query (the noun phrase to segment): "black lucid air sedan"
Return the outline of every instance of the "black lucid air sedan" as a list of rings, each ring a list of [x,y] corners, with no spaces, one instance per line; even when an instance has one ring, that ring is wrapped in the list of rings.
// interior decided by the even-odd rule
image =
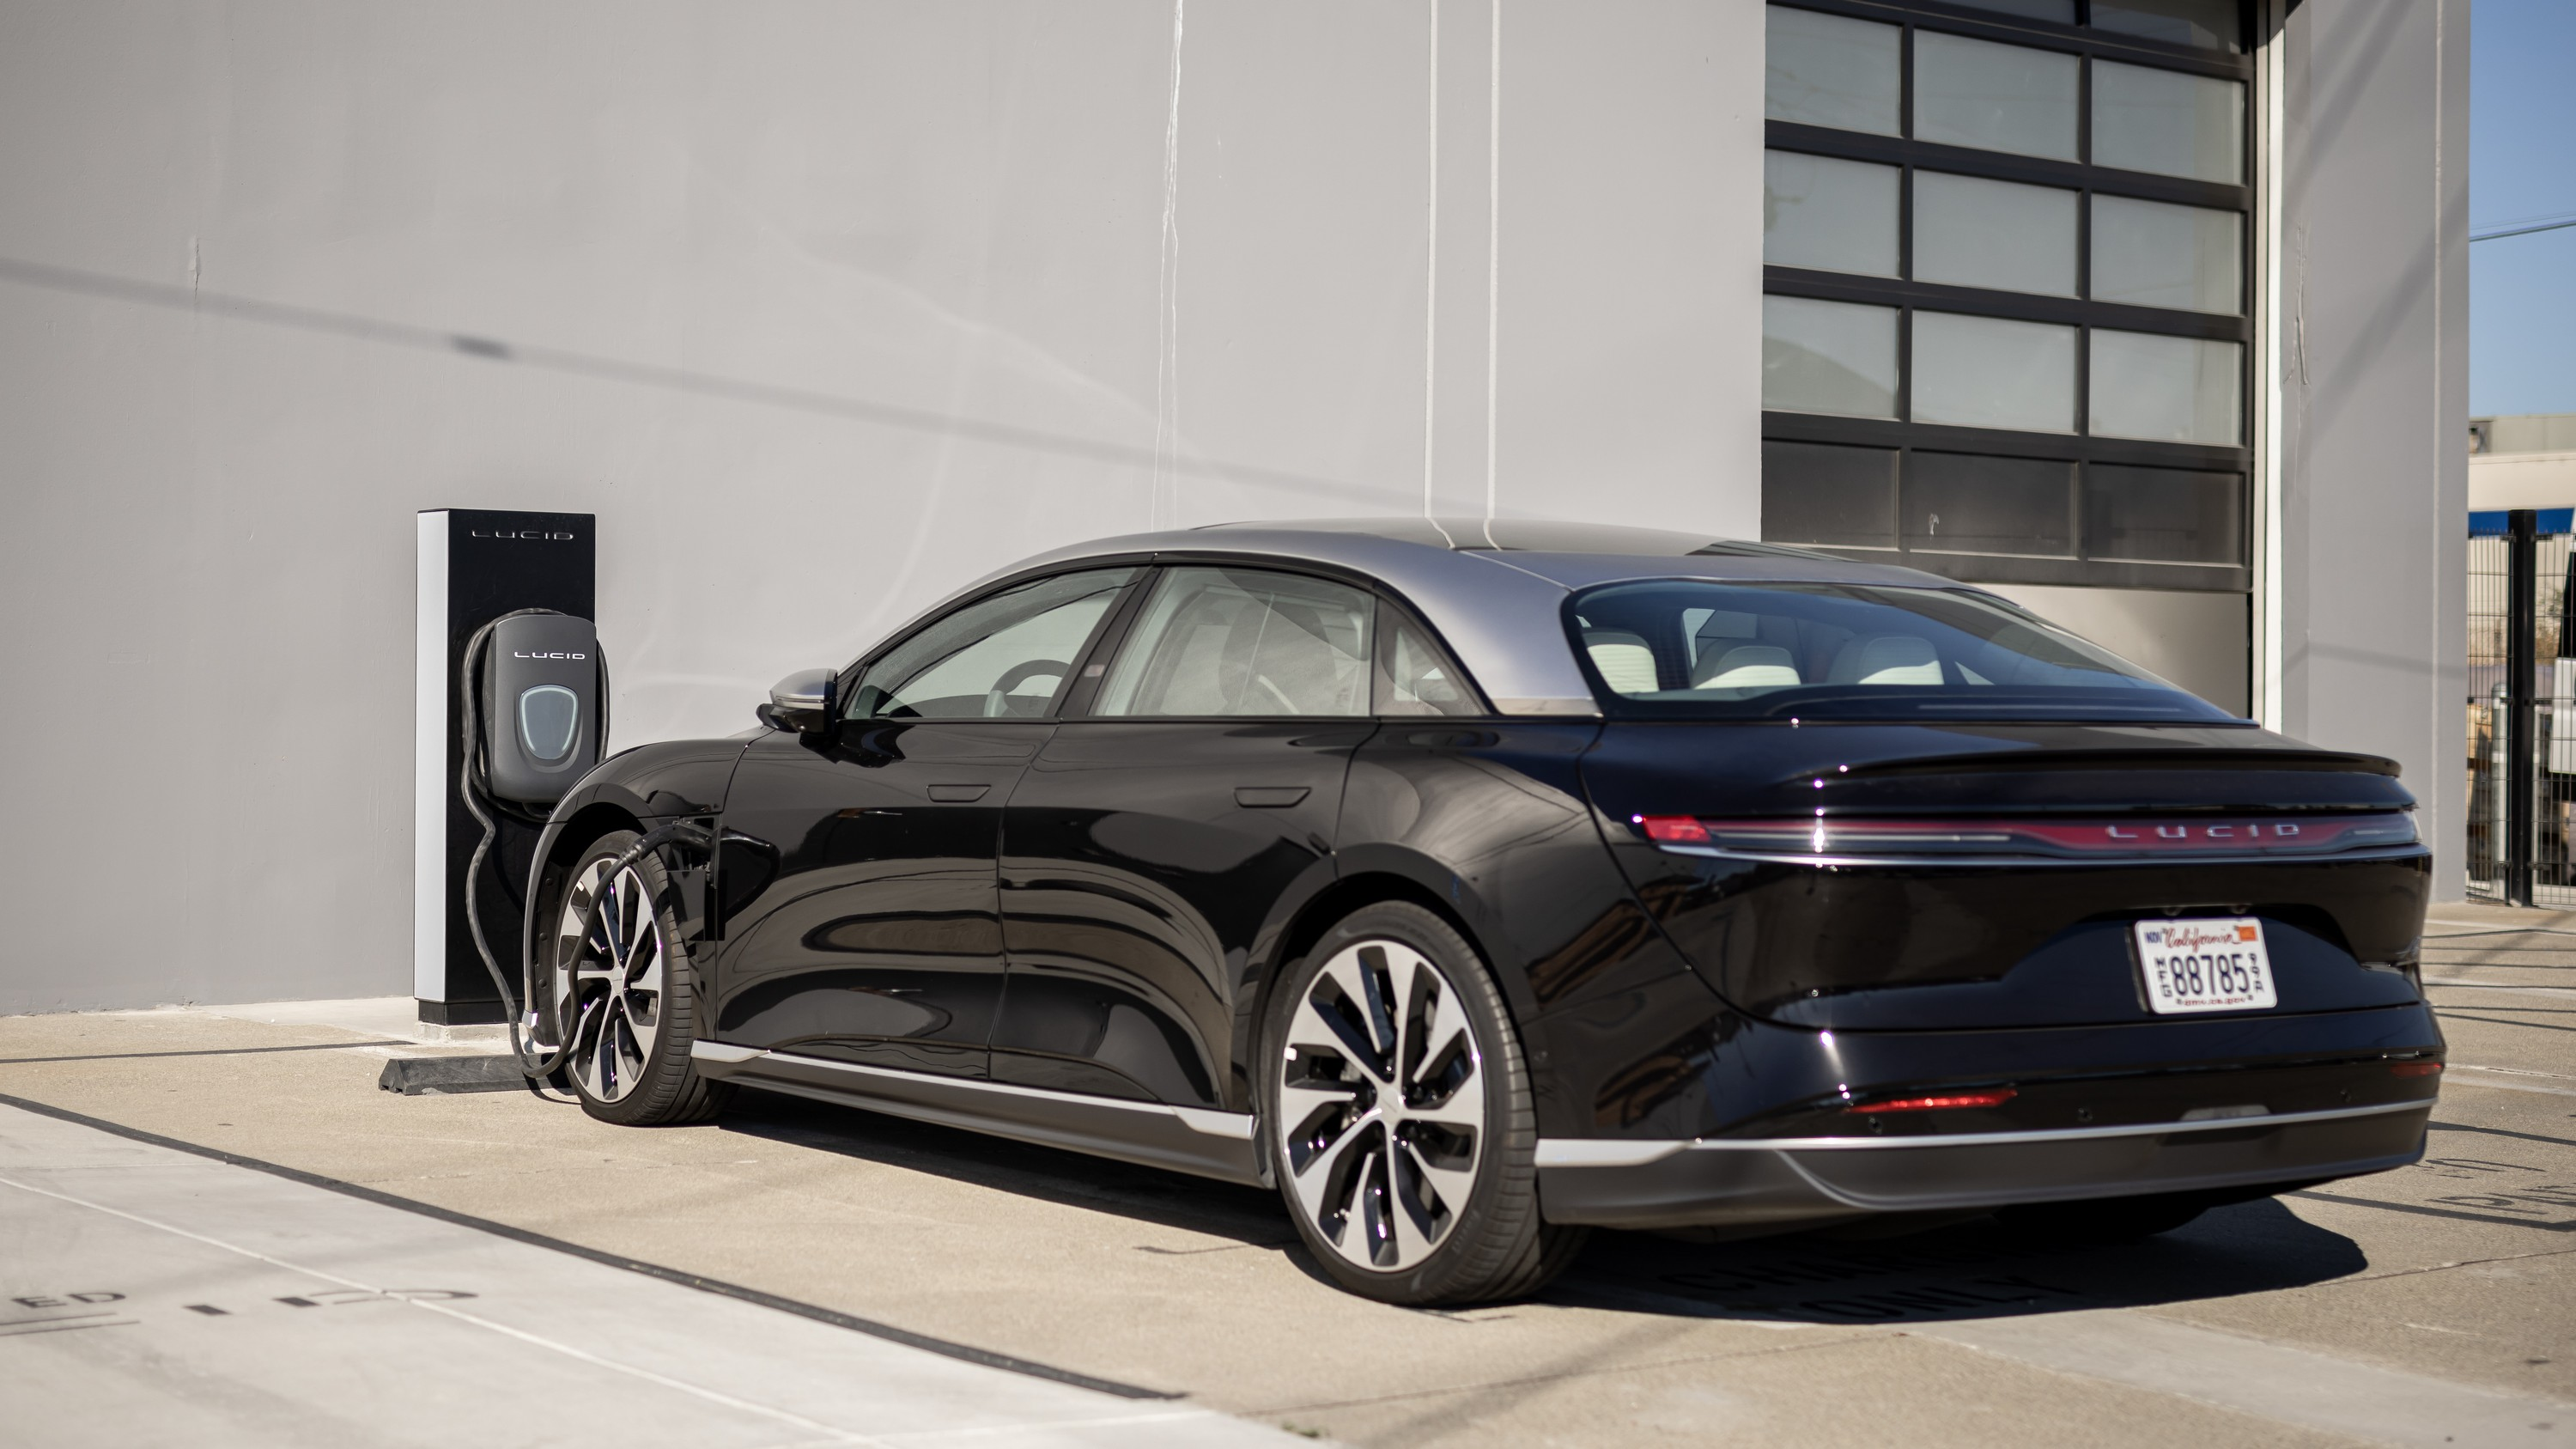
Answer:
[[[1037,557],[954,596],[849,666],[790,677],[746,737],[645,746],[606,761],[559,807],[543,840],[528,966],[540,1037],[572,1046],[570,1077],[594,1116],[639,1125],[708,1115],[741,1083],[1278,1189],[1315,1259],[1351,1290],[1395,1302],[1458,1302],[1530,1292],[1568,1260],[1585,1226],[1781,1228],[1874,1214],[1999,1210],[2058,1231],[2117,1238],[2174,1227],[2206,1207],[2414,1161],[2445,1051],[2416,974],[2429,859],[2390,761],[2311,748],[2232,717],[1991,595],[1928,574],[1644,529],[1420,520],[1237,526],[1112,539]]]

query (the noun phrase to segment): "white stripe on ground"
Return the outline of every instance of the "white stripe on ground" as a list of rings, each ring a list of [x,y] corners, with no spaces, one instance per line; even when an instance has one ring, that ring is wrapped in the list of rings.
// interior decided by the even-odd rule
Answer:
[[[486,1449],[560,1444],[571,1427],[626,1449],[781,1449],[790,1445],[919,1446],[955,1442],[986,1449],[1284,1445],[1280,1431],[1183,1404],[1150,1404],[947,1357],[446,1222],[14,1109],[0,1108],[0,1296],[51,1299],[64,1331],[8,1335],[0,1367],[0,1421],[32,1443],[117,1445],[185,1436],[194,1447],[414,1443],[420,1423]],[[72,1291],[118,1293],[106,1332],[71,1332]]]
[[[2556,1081],[2576,1082],[2576,1076],[2565,1074],[2521,1068],[2508,1068],[2485,1065],[2454,1062],[2449,1064],[2451,1069],[2464,1070],[2503,1075],[2539,1078]]]
[[[2576,1445],[2576,1406],[2480,1389],[2226,1333],[2137,1310],[2085,1310],[2019,1317],[1913,1326],[1908,1331],[2032,1365],[2165,1393],[2272,1420],[2380,1443],[2430,1449],[2498,1449]]]
[[[2536,1082],[2511,1080],[2512,1074],[2471,1066],[2451,1064],[2444,1073],[2446,1085],[2460,1085],[2570,1097],[2576,1097],[2576,1089],[2546,1085]]]
[[[2478,929],[2439,933],[2426,933],[2422,939],[2433,941],[2504,935],[2542,934],[2547,935],[2576,936],[2576,931],[2549,927],[2485,927]]]
[[[594,1366],[630,1376],[732,1409],[784,1422],[844,1444],[883,1446],[884,1441],[726,1394],[699,1385],[605,1358],[547,1337],[506,1326],[433,1300],[402,1298],[392,1300],[409,1307],[446,1316]],[[105,1214],[276,1267],[380,1297],[390,1296],[384,1286],[265,1254],[168,1223],[0,1175],[0,1185]]]
[[[2424,985],[2429,988],[2492,991],[2558,997],[2576,997],[2576,988],[2572,988],[2504,983],[2474,982],[2425,978]]]

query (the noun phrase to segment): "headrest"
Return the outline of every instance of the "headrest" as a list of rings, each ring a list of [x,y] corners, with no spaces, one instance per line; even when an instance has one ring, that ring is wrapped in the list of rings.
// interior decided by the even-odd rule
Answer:
[[[1583,634],[1586,650],[1595,668],[1614,691],[1628,695],[1652,693],[1660,688],[1653,652],[1642,636],[1626,631],[1603,629],[1586,629]]]
[[[1945,682],[1937,654],[1928,640],[1915,635],[1882,635],[1854,641],[1840,652],[1831,671],[1832,682],[1872,685],[1939,685]]]
[[[1723,654],[1703,655],[1694,672],[1693,686],[1727,688],[1796,686],[1804,683],[1788,650],[1771,645],[1745,645],[1726,650]]]

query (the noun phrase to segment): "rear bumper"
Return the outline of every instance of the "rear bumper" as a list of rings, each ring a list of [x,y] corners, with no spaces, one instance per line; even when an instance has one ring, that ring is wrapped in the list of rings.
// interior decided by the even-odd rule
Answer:
[[[2421,1157],[2432,1101],[2420,1101],[2216,1121],[1897,1138],[1819,1137],[1645,1141],[1622,1139],[1541,1139],[1538,1155],[1542,1212],[1550,1222],[1632,1228],[1799,1223],[1876,1213],[1971,1209],[2037,1202],[2308,1183],[2408,1165]]]

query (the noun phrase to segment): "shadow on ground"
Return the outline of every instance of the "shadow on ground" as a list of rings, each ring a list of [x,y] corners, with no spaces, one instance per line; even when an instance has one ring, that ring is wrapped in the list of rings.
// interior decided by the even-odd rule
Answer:
[[[2353,1240],[2303,1221],[2276,1199],[2214,1209],[2182,1229],[2133,1243],[2082,1247],[2039,1243],[1988,1218],[1896,1236],[1856,1240],[1830,1232],[1711,1244],[1683,1242],[1648,1234],[1602,1233],[1546,1299],[1701,1316],[1837,1324],[1892,1324],[2150,1305],[2279,1290],[2349,1275],[2367,1267],[2367,1257]]]
[[[1646,1233],[1598,1232],[1574,1267],[1539,1301],[1653,1315],[1845,1324],[1892,1324],[2159,1304],[2278,1290],[2353,1274],[2368,1264],[2353,1240],[2304,1222],[2278,1201],[2270,1199],[2215,1209],[2182,1229],[2137,1243],[2102,1248],[2039,1244],[1987,1218],[1891,1236],[1855,1237],[1850,1229],[1709,1244]],[[743,1094],[721,1122],[729,1132],[901,1167],[1022,1196],[1101,1211],[1289,1254],[1307,1275],[1321,1283],[1274,1193],[756,1091]]]
[[[1273,1192],[945,1127],[753,1089],[739,1094],[718,1123],[724,1131],[922,1172],[1035,1199],[1113,1213],[1248,1245],[1285,1248],[1295,1242],[1295,1233]]]

